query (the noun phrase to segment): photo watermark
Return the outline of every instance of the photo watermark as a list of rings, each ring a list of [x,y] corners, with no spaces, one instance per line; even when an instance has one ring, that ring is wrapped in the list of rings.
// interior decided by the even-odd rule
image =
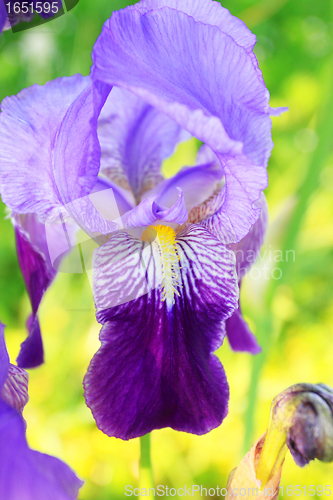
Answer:
[[[71,10],[78,4],[79,0],[0,0],[4,5],[7,15],[7,21],[4,29],[11,29],[14,33],[29,29],[53,20]]]

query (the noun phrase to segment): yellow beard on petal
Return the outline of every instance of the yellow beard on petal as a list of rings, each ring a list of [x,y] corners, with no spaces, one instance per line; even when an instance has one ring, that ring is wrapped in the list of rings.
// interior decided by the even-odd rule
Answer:
[[[171,227],[162,225],[154,225],[148,227],[143,233],[141,237],[141,241],[146,241],[151,243],[157,245],[160,257],[160,261],[162,273],[162,301],[166,300],[168,305],[172,305],[175,301],[174,294],[180,295],[177,288],[181,287],[180,267],[179,262],[180,258],[177,252],[176,235],[175,231]]]

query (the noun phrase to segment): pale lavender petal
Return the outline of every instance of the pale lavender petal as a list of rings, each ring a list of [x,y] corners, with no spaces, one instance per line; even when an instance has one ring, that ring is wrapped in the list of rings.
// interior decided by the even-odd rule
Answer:
[[[236,158],[232,157],[228,158],[224,157],[223,162],[225,177],[224,198],[221,206],[216,213],[202,222],[202,225],[218,237],[223,243],[228,244],[240,241],[258,219],[261,212],[255,203],[259,200],[262,191],[267,185],[267,173],[260,167],[255,165],[243,155]],[[244,219],[244,212],[245,208],[247,216]]]
[[[103,220],[87,197],[96,182],[99,169],[100,151],[97,135],[97,118],[109,90],[107,86],[100,84],[92,86],[89,78],[78,75],[68,78],[60,78],[41,86],[35,85],[20,92],[17,96],[8,97],[1,103],[0,126],[1,137],[0,144],[0,159],[1,163],[0,184],[2,199],[9,207],[19,213],[36,213],[44,223],[55,210],[56,214],[72,201],[71,215],[93,231],[108,232],[110,224]]]
[[[161,205],[171,207],[177,200],[179,196],[178,187],[182,190],[183,195],[186,208],[189,212],[194,207],[200,204],[210,197],[216,189],[217,185],[223,178],[223,171],[219,162],[203,164],[193,167],[185,167],[173,177],[162,182],[152,190],[145,194],[147,197],[153,194],[158,195],[157,202]]]
[[[100,80],[129,90],[175,120],[183,128],[211,147],[224,168],[226,196],[220,215],[225,225],[225,242],[239,241],[249,230],[260,214],[252,206],[268,183],[265,169],[272,146],[271,135],[271,121],[269,116],[268,93],[248,45],[246,49],[238,44],[218,27],[201,22],[182,12],[166,7],[141,13],[133,6],[113,14],[105,24],[102,33],[95,45],[93,56],[94,61],[92,76],[95,81]]]
[[[185,137],[184,132],[177,123],[132,93],[120,88],[113,87],[99,118],[98,127],[98,134],[102,149],[101,166],[101,171],[110,180],[123,187],[131,190],[138,201],[143,193],[151,188],[163,179],[160,170],[162,161],[172,154],[176,144]]]
[[[197,226],[189,226],[177,235],[176,246],[179,257],[179,295],[175,294],[174,301],[162,300],[161,279],[161,263],[155,241],[150,245],[123,232],[116,232],[107,243],[95,251],[94,284],[94,296],[98,311],[97,318],[103,325],[100,336],[102,346],[92,360],[84,382],[86,402],[91,409],[99,428],[108,435],[128,439],[145,434],[153,429],[169,426],[177,430],[201,434],[206,433],[221,423],[227,412],[228,387],[222,365],[212,353],[221,345],[224,336],[223,322],[237,306],[238,292],[233,256],[217,239],[204,229]]]
[[[98,178],[98,180],[90,194],[90,198],[101,215],[108,220],[114,220],[131,210],[135,207],[135,200],[131,192],[106,179]],[[92,197],[93,193],[98,193],[98,197]],[[116,207],[113,205],[115,200]],[[112,189],[112,197],[110,189]]]
[[[0,488],[1,498],[8,500],[44,500],[49,498],[53,500],[73,500],[77,498],[79,489],[83,483],[65,463],[52,456],[46,455],[30,449],[27,444],[25,434],[25,424],[19,413],[0,399],[0,464]]]
[[[210,0],[192,0],[189,2],[182,0],[142,0],[134,7],[142,12],[163,7],[169,7],[185,13],[189,15],[198,21],[211,25],[219,27],[222,31],[230,36],[235,40],[237,44],[242,46],[249,52],[252,50],[256,42],[256,37],[247,27],[243,21],[231,15],[229,11],[218,2]]]
[[[171,222],[177,224],[182,224],[186,222],[188,218],[188,213],[185,204],[182,190],[178,188],[177,191],[178,196],[171,208],[168,208],[160,204],[159,197],[155,195],[151,196],[143,201],[128,214],[126,225],[128,227],[139,227],[151,225],[158,221]]]

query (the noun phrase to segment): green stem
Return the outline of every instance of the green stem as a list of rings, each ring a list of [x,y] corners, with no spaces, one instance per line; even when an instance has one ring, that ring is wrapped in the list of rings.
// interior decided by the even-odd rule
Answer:
[[[141,450],[140,459],[140,468],[139,487],[147,490],[147,493],[150,493],[149,498],[155,499],[152,491],[149,492],[149,488],[154,488],[154,483],[152,466],[151,461],[151,435],[148,433],[140,438],[140,452]]]

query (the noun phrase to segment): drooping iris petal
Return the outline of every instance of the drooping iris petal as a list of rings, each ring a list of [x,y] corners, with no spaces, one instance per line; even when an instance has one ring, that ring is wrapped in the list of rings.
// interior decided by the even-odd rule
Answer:
[[[160,170],[161,164],[164,159],[171,155],[177,143],[186,137],[185,133],[177,123],[132,93],[120,88],[113,87],[101,113],[98,124],[98,134],[102,149],[101,166],[101,172],[117,184],[132,191],[137,201],[139,201],[143,193],[150,189],[163,179]]]
[[[16,243],[18,259],[22,274],[27,288],[32,308],[32,314],[27,323],[29,334],[27,338],[23,343],[17,361],[19,366],[25,368],[31,368],[40,365],[44,360],[43,347],[39,323],[37,314],[40,303],[45,292],[53,280],[56,274],[56,270],[52,266],[49,255],[49,251],[45,233],[45,227],[38,219],[36,215],[30,214],[26,214],[20,215],[13,213],[12,220],[15,229]],[[54,225],[52,228],[52,236],[53,246],[58,246],[60,239],[62,227]]]
[[[264,238],[268,224],[268,209],[266,199],[263,192],[257,205],[261,212],[259,219],[252,227],[247,236],[238,243],[229,245],[229,248],[234,251],[236,258],[236,265],[237,273],[240,284],[243,278],[257,259],[260,253],[261,248],[264,242]],[[234,312],[231,317],[226,320],[226,328],[228,339],[233,350],[238,351],[246,351],[255,354],[261,351],[256,339],[242,315],[240,304],[238,304],[238,308]]]
[[[94,268],[94,298],[98,309],[97,318],[103,325],[100,335],[101,347],[92,360],[84,382],[86,402],[91,409],[99,428],[108,435],[128,439],[145,434],[153,429],[170,426],[174,429],[199,434],[206,433],[220,424],[227,413],[228,387],[222,365],[212,352],[220,346],[224,338],[223,322],[236,307],[238,296],[237,278],[234,274],[234,262],[232,254],[213,236],[203,228],[192,225],[177,234],[175,245],[179,261],[178,295],[174,293],[174,304],[169,295],[164,302],[161,278],[166,263],[164,250],[158,250],[158,242],[149,243],[135,239],[125,232],[114,233],[108,242],[95,251]],[[158,231],[171,230],[160,226]]]
[[[186,222],[188,218],[188,213],[185,204],[183,194],[181,189],[177,189],[178,197],[171,208],[166,207],[157,202],[158,197],[153,195],[143,201],[128,214],[126,223],[127,227],[139,227],[148,226],[158,221],[172,222],[176,224],[182,224]]]
[[[226,321],[226,331],[227,335],[231,348],[235,351],[244,352],[248,352],[252,354],[257,354],[261,352],[261,348],[258,343],[255,336],[251,331],[247,323],[244,319],[239,304],[237,309],[233,313]]]
[[[268,99],[268,93],[253,55],[249,53],[251,44],[246,42],[246,49],[238,44],[228,31],[231,25],[227,21],[223,32],[222,28],[225,17],[222,7],[220,20],[211,25],[196,20],[191,16],[172,8],[164,7],[153,10],[141,12],[139,4],[114,13],[105,24],[101,35],[96,43],[93,54],[94,63],[92,73],[93,80],[107,82],[129,90],[172,118],[190,133],[209,145],[216,154],[223,167],[226,185],[226,194],[220,216],[223,221],[226,242],[235,242],[245,236],[260,214],[253,206],[268,183],[265,168],[272,146]],[[248,30],[239,22],[237,30],[245,29],[247,38]]]
[[[90,201],[88,195],[96,182],[99,169],[100,149],[97,137],[97,118],[109,90],[103,85],[92,86],[89,78],[77,75],[69,78],[60,78],[41,86],[35,85],[20,92],[18,96],[8,97],[1,103],[0,126],[0,159],[1,163],[0,184],[2,199],[7,205],[18,213],[36,213],[43,223],[54,213],[56,217],[69,207],[71,216],[83,226],[91,230],[106,233],[118,227],[103,219]]]

